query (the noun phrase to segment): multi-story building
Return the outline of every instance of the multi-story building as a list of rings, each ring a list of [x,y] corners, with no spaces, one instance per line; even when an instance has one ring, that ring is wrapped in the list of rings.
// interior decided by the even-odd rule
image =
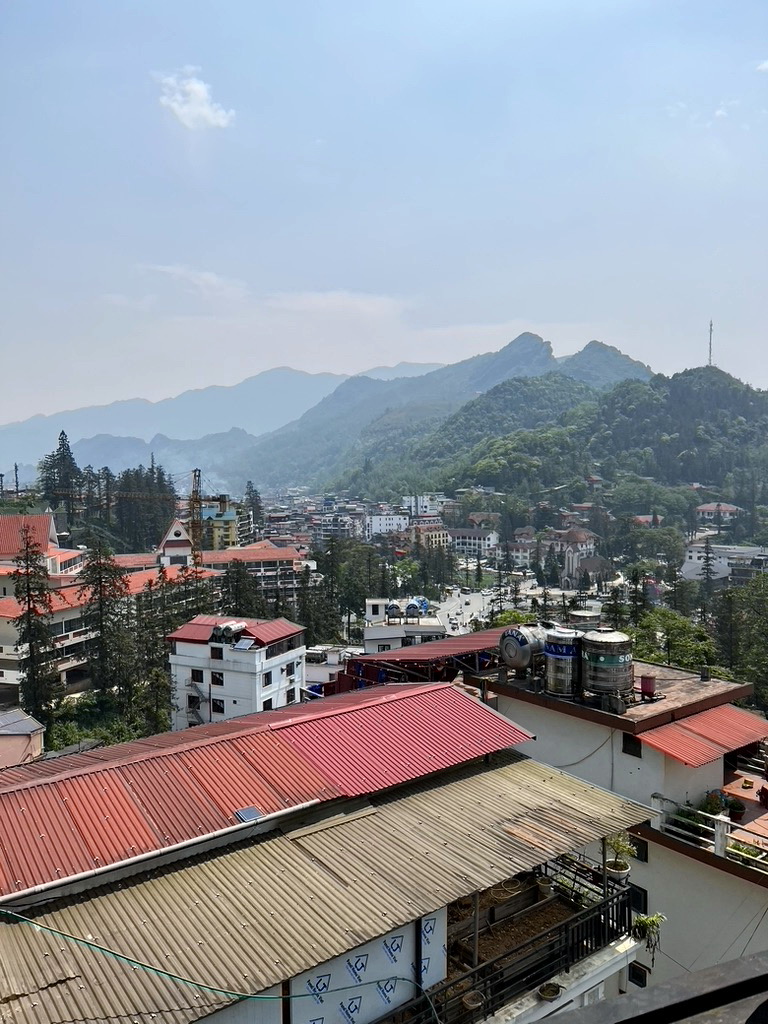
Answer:
[[[451,541],[449,533],[442,520],[439,516],[425,515],[412,520],[409,530],[410,543],[426,548],[450,548]]]
[[[403,648],[444,638],[448,632],[438,616],[429,614],[425,599],[401,599],[392,601],[381,598],[370,598],[366,600],[365,623],[363,630],[364,650],[367,655]]]
[[[200,614],[168,636],[171,645],[170,662],[173,687],[173,729],[178,729],[274,709],[299,702],[306,691],[304,628],[281,618],[273,620],[237,619]]]
[[[201,508],[201,520],[203,547],[212,550],[220,550],[237,545],[239,541],[239,534],[238,514],[236,507],[230,501],[227,495],[222,494],[215,502],[203,501]]]
[[[410,521],[408,514],[391,511],[374,513],[367,515],[365,521],[365,539],[369,541],[376,536],[404,533],[408,528]]]
[[[713,544],[709,543],[710,571],[713,580],[718,580],[732,578],[733,585],[742,585],[754,576],[764,571],[768,560],[768,552],[764,547],[752,546]],[[701,540],[694,540],[686,546],[681,572],[684,579],[701,581],[706,557],[706,543]]]
[[[306,649],[305,672],[305,681],[307,690],[318,695],[323,695],[329,683],[336,683],[339,673],[345,671],[350,658],[364,653],[363,648],[356,647],[321,644]]]
[[[511,671],[504,684],[495,684],[499,710],[537,736],[530,748],[537,758],[589,782],[652,805],[655,813],[633,836],[637,855],[631,861],[630,887],[634,908],[642,914],[664,913],[663,942],[653,961],[641,950],[632,977],[637,984],[654,984],[695,969],[768,948],[768,813],[758,798],[763,785],[768,723],[763,716],[735,707],[732,702],[750,696],[751,686],[714,679],[666,666],[635,664],[635,681],[619,695],[594,695],[587,691],[564,692],[561,683],[532,679],[516,679]],[[708,813],[695,810],[708,794],[715,793],[723,809]],[[728,801],[738,799],[746,810],[728,818]],[[622,671],[618,663],[604,672]]]
[[[443,492],[434,492],[420,495],[406,495],[403,497],[402,504],[412,517],[427,516],[437,516],[441,515],[446,504],[449,500]]]
[[[465,558],[487,559],[493,556],[499,543],[499,533],[494,530],[478,528],[460,528],[447,530],[455,552]]]

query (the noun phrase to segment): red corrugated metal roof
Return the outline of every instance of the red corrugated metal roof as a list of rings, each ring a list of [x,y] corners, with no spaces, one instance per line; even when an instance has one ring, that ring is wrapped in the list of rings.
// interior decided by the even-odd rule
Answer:
[[[474,653],[498,647],[500,636],[511,627],[504,626],[415,645],[390,651],[356,657],[352,661],[389,663],[394,662],[424,662],[441,660],[445,658]]]
[[[372,793],[532,739],[532,735],[448,684],[435,688],[417,688],[406,694],[390,696],[353,714],[336,714],[329,718],[285,723],[284,730],[290,732],[290,743],[327,775],[346,795],[353,796]],[[408,701],[410,714],[404,719],[400,706]],[[419,741],[414,743],[414,728]]]
[[[371,793],[531,739],[529,734],[449,684],[374,687],[291,707],[0,771],[0,893],[11,893],[102,866],[208,834],[238,822],[234,812],[251,806],[266,814],[303,803]]]
[[[204,615],[199,615],[169,635],[167,639],[196,643],[207,643],[210,639],[213,627],[235,623],[244,623],[244,634],[255,639],[262,645],[271,644],[298,634],[305,628],[284,618],[266,620]]]
[[[638,738],[644,743],[684,764],[699,767],[723,757],[725,753],[733,751],[768,737],[768,720],[730,705],[724,705],[688,717],[679,721],[655,728],[639,734]]]

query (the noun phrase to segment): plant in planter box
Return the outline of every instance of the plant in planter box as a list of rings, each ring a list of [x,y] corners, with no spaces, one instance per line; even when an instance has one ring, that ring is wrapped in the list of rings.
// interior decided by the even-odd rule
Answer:
[[[651,967],[655,962],[655,954],[660,944],[660,931],[661,925],[666,919],[665,915],[659,913],[651,915],[635,915],[630,931],[632,938],[645,942],[646,950],[651,954],[652,960]]]
[[[726,806],[727,811],[732,821],[737,822],[742,820],[746,811],[746,806],[742,801],[734,797],[728,799]]]
[[[606,860],[606,873],[615,880],[622,881],[627,877],[630,871],[630,864],[629,859],[636,854],[636,849],[626,831],[622,831],[609,836],[606,840],[606,845],[613,855]]]

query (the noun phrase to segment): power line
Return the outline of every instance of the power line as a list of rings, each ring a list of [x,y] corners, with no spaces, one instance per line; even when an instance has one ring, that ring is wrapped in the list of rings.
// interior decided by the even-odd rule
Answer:
[[[177,983],[190,986],[215,995],[220,995],[238,1001],[252,1000],[271,1001],[288,999],[315,998],[317,994],[328,995],[352,990],[389,981],[401,981],[411,985],[418,989],[428,1002],[436,1024],[442,1024],[430,995],[422,985],[413,979],[395,975],[326,990],[321,993],[310,992],[273,995],[264,995],[225,989],[179,975],[118,952],[91,940],[65,932],[0,907],[0,913],[4,916],[91,950],[95,951],[139,969]]]

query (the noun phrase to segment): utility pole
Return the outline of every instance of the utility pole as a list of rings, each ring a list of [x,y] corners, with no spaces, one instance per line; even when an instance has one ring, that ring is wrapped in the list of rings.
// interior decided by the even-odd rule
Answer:
[[[5,474],[0,472],[0,501],[4,501],[4,478]]]
[[[19,484],[18,467],[18,463],[14,463],[14,474],[15,488],[15,492],[17,499],[19,496]]]
[[[709,352],[708,365],[712,367],[712,349],[713,327],[713,322],[714,321],[710,320],[709,329]]]

